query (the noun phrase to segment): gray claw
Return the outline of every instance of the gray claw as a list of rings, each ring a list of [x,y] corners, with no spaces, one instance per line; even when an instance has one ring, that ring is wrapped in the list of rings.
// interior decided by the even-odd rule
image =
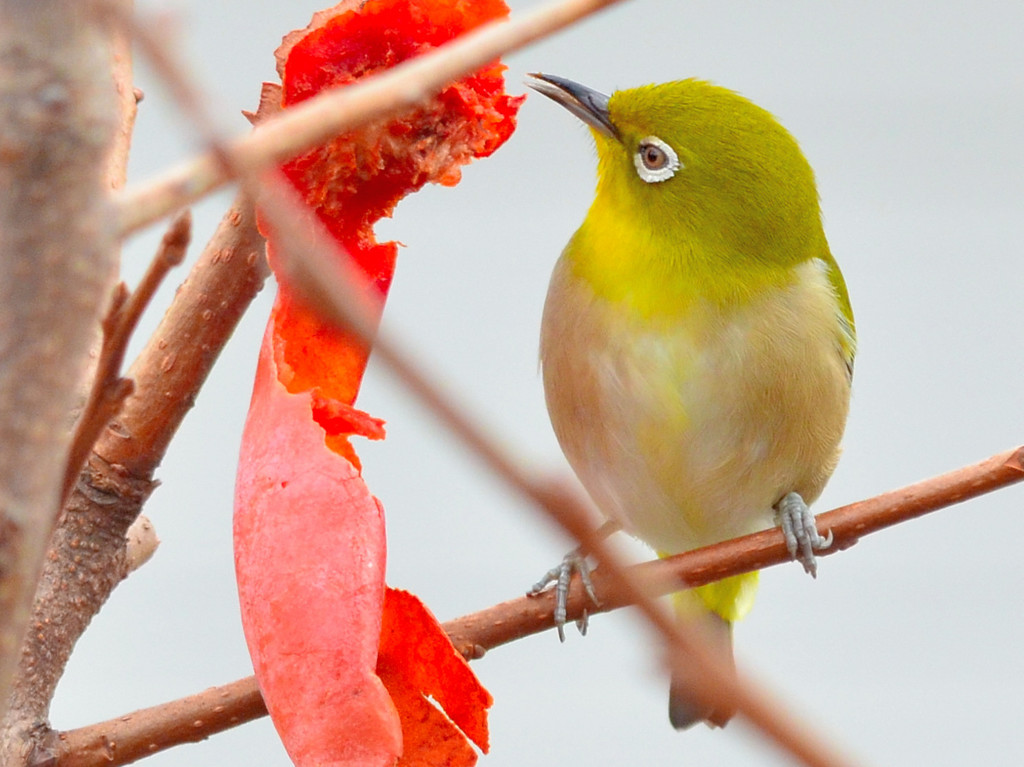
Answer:
[[[807,573],[816,578],[817,569],[815,551],[825,550],[832,544],[833,538],[831,530],[826,537],[820,536],[817,530],[815,518],[801,496],[795,492],[790,492],[780,500],[776,506],[777,518],[783,533],[790,556],[800,562]]]
[[[535,596],[544,591],[550,584],[554,583],[555,599],[553,618],[560,641],[565,642],[564,626],[567,621],[567,604],[572,572],[578,572],[586,594],[595,605],[599,605],[592,583],[590,567],[579,548],[567,553],[560,564],[548,571],[528,592],[528,596]],[[588,623],[588,615],[585,610],[576,625],[582,635],[586,634]]]

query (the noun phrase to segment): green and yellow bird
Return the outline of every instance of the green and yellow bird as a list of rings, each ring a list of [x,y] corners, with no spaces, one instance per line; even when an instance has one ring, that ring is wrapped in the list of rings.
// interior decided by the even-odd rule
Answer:
[[[781,524],[792,552],[813,575],[816,549],[827,547],[806,505],[817,499],[835,467],[848,411],[855,345],[854,322],[845,282],[825,240],[813,171],[793,137],[768,112],[730,90],[694,78],[604,94],[559,77],[535,73],[527,84],[567,108],[592,130],[598,157],[597,197],[556,264],[545,303],[541,333],[541,359],[547,408],[561,448],[594,502],[610,520],[667,556]],[[676,606],[684,616],[704,619],[731,663],[731,627],[752,605],[758,573],[731,578],[677,595]],[[680,729],[704,719],[722,725],[729,713],[702,709],[687,699],[685,680],[674,679],[670,695],[670,719]]]

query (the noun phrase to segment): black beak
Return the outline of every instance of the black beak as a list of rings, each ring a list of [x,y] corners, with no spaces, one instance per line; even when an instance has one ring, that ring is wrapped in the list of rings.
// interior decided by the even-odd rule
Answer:
[[[525,84],[558,103],[595,130],[610,138],[618,139],[620,134],[611,121],[608,110],[609,97],[573,81],[556,76],[538,73],[529,73]]]

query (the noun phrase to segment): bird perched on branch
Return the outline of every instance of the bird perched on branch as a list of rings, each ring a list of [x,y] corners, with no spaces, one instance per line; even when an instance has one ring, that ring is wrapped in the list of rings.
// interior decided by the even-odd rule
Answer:
[[[545,305],[541,333],[541,359],[547,406],[561,449],[595,503],[610,520],[667,556],[781,524],[792,554],[814,575],[816,551],[831,542],[819,535],[808,505],[817,499],[835,467],[848,410],[855,344],[854,322],[846,286],[825,237],[812,169],[792,136],[769,113],[730,90],[693,79],[615,92],[609,97],[562,77],[535,73],[527,84],[565,107],[591,129],[599,159],[596,198],[555,266]],[[676,594],[676,608],[683,617],[704,622],[727,662],[732,662],[731,625],[750,610],[757,583],[756,571]],[[702,720],[724,725],[732,712],[709,710],[688,697],[686,679],[676,675],[670,691],[670,720],[679,729]],[[572,554],[554,575],[582,562]],[[563,623],[565,588],[559,596]]]

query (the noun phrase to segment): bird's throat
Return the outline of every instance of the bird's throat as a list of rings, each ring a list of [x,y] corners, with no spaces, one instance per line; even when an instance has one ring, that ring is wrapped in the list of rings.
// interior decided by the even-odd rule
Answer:
[[[675,237],[654,233],[645,228],[618,225],[619,217],[595,216],[593,210],[567,246],[565,255],[575,276],[589,284],[597,296],[646,319],[672,321],[691,314],[698,307],[726,310],[731,307],[743,307],[768,291],[792,282],[792,271],[781,265],[773,265],[730,253],[722,244],[685,236]]]

